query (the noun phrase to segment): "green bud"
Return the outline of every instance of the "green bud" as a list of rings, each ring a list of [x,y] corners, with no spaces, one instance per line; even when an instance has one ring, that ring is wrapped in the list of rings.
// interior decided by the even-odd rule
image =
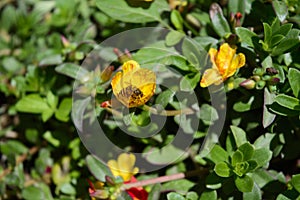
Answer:
[[[254,75],[262,76],[264,74],[264,70],[261,68],[255,68],[253,72]]]
[[[256,89],[260,90],[264,88],[266,84],[266,82],[262,80],[261,80],[257,82],[256,83]]]

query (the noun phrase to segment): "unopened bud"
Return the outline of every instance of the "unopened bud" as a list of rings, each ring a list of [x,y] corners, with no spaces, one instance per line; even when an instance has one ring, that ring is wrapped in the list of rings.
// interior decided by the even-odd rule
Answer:
[[[235,14],[235,18],[238,20],[240,20],[242,17],[242,13],[238,12]]]
[[[255,88],[256,82],[255,81],[251,79],[248,79],[240,83],[240,86],[246,88],[247,89],[251,89]]]
[[[266,84],[266,82],[262,80],[261,80],[257,82],[256,83],[256,89],[260,90],[264,88]]]
[[[115,48],[114,47],[114,52],[117,56],[118,57],[118,61],[121,63],[125,63],[127,61],[131,60],[131,55],[129,51],[127,50],[125,50],[125,54],[121,52],[120,51],[119,49]]]
[[[269,68],[267,68],[266,71],[269,75],[274,75],[278,74],[278,72],[275,68],[271,67]]]
[[[109,192],[103,189],[104,190],[98,190],[98,188],[95,192],[91,193],[90,194],[91,197],[93,197],[101,199],[107,199],[109,196]]]
[[[109,66],[107,67],[102,71],[101,76],[100,75],[102,81],[104,82],[108,81],[111,77],[112,74],[114,70],[114,66]]]
[[[264,70],[261,68],[255,68],[253,72],[254,75],[257,75],[262,76],[264,74]]]
[[[106,101],[102,102],[100,106],[103,108],[111,107],[111,101]]]
[[[186,17],[187,22],[188,22],[193,26],[197,28],[200,28],[201,26],[201,25],[198,19],[196,19],[193,15],[189,14],[187,14]]]
[[[106,175],[105,177],[106,183],[110,186],[114,186],[115,184],[115,182],[113,178],[109,176]]]
[[[280,79],[277,77],[273,77],[270,81],[271,86],[272,85],[275,85],[280,82]]]
[[[251,77],[253,80],[257,81],[261,80],[261,77],[257,75],[255,75]]]
[[[70,46],[70,42],[62,35],[61,36],[61,40],[64,47],[69,47]]]

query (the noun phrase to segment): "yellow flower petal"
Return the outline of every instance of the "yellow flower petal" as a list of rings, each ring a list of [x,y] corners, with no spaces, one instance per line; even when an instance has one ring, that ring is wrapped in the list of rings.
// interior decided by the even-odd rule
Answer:
[[[215,61],[217,56],[218,50],[213,48],[210,48],[208,53],[210,57],[210,59],[213,65],[212,67],[215,68],[217,68],[216,62]]]
[[[123,73],[121,72],[117,73],[113,78],[111,83],[114,94],[119,101],[124,105],[129,108],[133,107],[137,107],[145,104],[153,95],[155,91],[156,85],[156,77],[155,73],[148,69],[140,68],[139,64],[135,61],[131,60],[123,64]]]
[[[125,182],[130,180],[133,175],[137,173],[139,169],[136,167],[134,167],[136,159],[134,154],[131,154],[123,153],[119,155],[117,160],[109,160],[107,164],[115,177],[120,176]]]
[[[239,53],[232,61],[230,66],[224,75],[223,80],[225,77],[225,79],[231,76],[235,73],[237,69],[245,65],[245,58],[244,54],[240,53]]]
[[[201,80],[200,85],[202,87],[206,87],[212,84],[218,85],[229,77],[233,75],[237,70],[239,68],[245,65],[245,55],[241,53],[240,52],[237,56],[235,53],[236,53],[236,47],[232,47],[227,43],[223,43],[220,48],[219,51],[213,48],[210,49],[208,53],[209,53],[212,64],[212,68],[205,71]]]
[[[209,69],[205,70],[205,71],[202,77],[200,84],[201,87],[207,87],[213,84],[219,85],[223,80],[218,70],[213,68]]]
[[[126,74],[128,72],[133,71],[139,69],[140,69],[140,65],[135,61],[134,60],[130,60],[126,62],[125,62],[122,67],[123,73]]]
[[[110,169],[112,173],[115,177],[120,176],[120,174],[118,164],[116,160],[109,160],[107,163],[107,164]]]
[[[236,50],[230,47],[229,44],[225,43],[223,44],[222,44],[218,53],[215,61],[220,73],[220,74],[224,74],[230,66],[233,58],[235,54]]]

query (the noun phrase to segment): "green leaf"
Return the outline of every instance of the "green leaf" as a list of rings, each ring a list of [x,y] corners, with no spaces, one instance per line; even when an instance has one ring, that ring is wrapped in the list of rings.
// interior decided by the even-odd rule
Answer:
[[[235,184],[239,191],[244,192],[251,192],[253,188],[254,184],[254,182],[252,178],[246,175],[242,177],[236,176],[235,179]]]
[[[80,81],[87,76],[89,72],[85,69],[78,65],[71,63],[65,63],[56,67],[55,70],[57,72],[65,75],[77,80],[81,80]]]
[[[272,1],[273,7],[277,16],[282,23],[286,18],[288,14],[288,8],[285,2],[283,1],[274,0]]]
[[[242,27],[236,27],[235,29],[236,33],[239,37],[242,43],[244,43],[253,48],[254,48],[254,46],[253,42],[254,38],[258,38],[258,36],[254,32],[249,30],[249,29]]]
[[[299,46],[300,42],[299,39],[295,38],[286,38],[280,42],[274,49],[273,47],[272,54],[273,56],[277,56],[283,54],[287,52],[293,48],[296,48],[294,47]]]
[[[144,5],[148,8],[129,6],[128,1],[120,0],[97,0],[96,2],[96,6],[103,12],[114,19],[119,20],[124,22],[135,23],[144,23],[148,22],[161,21],[161,19],[160,14],[164,11],[168,11],[170,10],[169,6],[166,1],[162,0],[156,0],[150,3],[144,2],[148,5]]]
[[[246,134],[244,130],[238,127],[234,126],[230,126],[230,128],[233,134],[237,147],[238,147],[247,142],[248,141],[247,138]]]
[[[53,199],[49,186],[43,183],[39,182],[36,186],[29,186],[23,189],[22,192],[22,197],[27,200],[38,200],[42,199],[53,200]]]
[[[291,181],[292,184],[295,189],[300,193],[300,174],[296,174],[298,175],[293,175]]]
[[[158,95],[155,101],[155,104],[158,104],[162,106],[162,108],[165,108],[168,104],[168,103],[172,101],[175,94],[175,92],[169,89],[164,91]]]
[[[152,187],[150,192],[148,196],[148,199],[159,199],[159,198],[161,191],[161,184],[158,183],[156,184]]]
[[[283,94],[280,94],[275,97],[274,101],[280,105],[289,109],[294,110],[300,111],[300,100],[296,98]]]
[[[184,150],[176,147],[171,144],[164,146],[163,148],[153,147],[150,149],[146,149],[145,155],[145,159],[149,162],[153,164],[169,164],[171,163],[178,162],[188,157],[188,153]]]
[[[39,66],[57,65],[62,63],[63,61],[62,56],[59,54],[55,54],[57,55],[52,55],[47,57],[43,59],[39,62]]]
[[[171,31],[167,34],[166,39],[165,41],[167,46],[173,46],[179,43],[185,36],[185,34],[177,31],[171,30],[173,31]]]
[[[207,157],[216,164],[222,162],[228,162],[229,160],[229,156],[227,152],[220,146],[216,144],[211,150],[209,154],[208,153]]]
[[[280,26],[281,27],[272,34],[275,35],[279,34],[284,36],[287,35],[292,28],[293,24],[289,23],[285,24],[282,24],[284,25]]]
[[[173,192],[171,192],[167,194],[167,199],[170,200],[185,200],[185,198],[181,195],[177,193]]]
[[[18,141],[14,140],[8,140],[10,141],[5,141],[7,142],[0,143],[0,149],[2,154],[9,155],[19,154],[23,154],[28,152],[28,148],[22,143]]]
[[[263,23],[264,31],[264,42],[269,46],[272,35],[272,30],[270,25],[266,23]]]
[[[162,186],[162,190],[173,191],[175,191],[181,194],[186,194],[189,190],[191,188],[196,184],[190,181],[185,179],[180,179],[182,180],[177,180],[168,182],[163,184]]]
[[[50,131],[46,131],[43,135],[43,138],[55,147],[58,147],[60,145],[60,141],[52,136],[51,132]]]
[[[8,72],[15,73],[22,69],[23,65],[14,57],[5,57],[2,61],[3,68]]]
[[[223,177],[230,177],[232,175],[232,171],[228,164],[224,162],[220,162],[216,164],[214,170],[218,176]]]
[[[258,185],[254,183],[254,186],[251,192],[244,192],[243,195],[243,199],[246,200],[255,200],[262,199],[262,194],[260,189]]]
[[[178,53],[174,47],[166,47],[165,43],[164,41],[160,41],[155,43],[141,49],[135,54],[133,55],[133,59],[137,61],[140,65],[147,64],[152,64],[157,65],[157,63],[159,63],[163,65],[174,65],[180,69],[186,71],[190,71],[190,67],[187,65],[185,57],[184,57]]]
[[[17,102],[16,107],[17,111],[30,113],[34,113],[39,114],[37,113],[42,113],[50,109],[49,106],[43,98],[38,94],[29,94]]]
[[[186,196],[186,200],[198,200],[199,198],[198,194],[196,192],[192,191],[190,192],[188,192]]]
[[[209,15],[210,13],[210,17],[212,24],[212,25],[215,31],[221,38],[225,36],[227,34],[231,32],[230,29],[229,25],[226,19],[223,14],[223,12],[221,8],[217,3],[213,3],[210,8]]]
[[[72,99],[70,98],[64,98],[60,104],[58,108],[55,113],[55,117],[59,120],[65,122],[67,122],[69,119],[70,112],[72,107]]]
[[[213,122],[217,120],[219,118],[218,113],[214,107],[208,104],[202,104],[200,110],[200,115],[199,117],[204,123],[208,125],[213,124]]]
[[[223,178],[222,178],[216,175],[218,174],[215,173],[211,173],[206,177],[205,182],[205,184],[206,188],[211,189],[216,189],[214,190],[221,188],[222,186]]]
[[[232,166],[236,166],[236,164],[242,162],[244,160],[243,157],[243,153],[240,151],[238,150],[234,152],[232,156]]]
[[[276,115],[272,113],[268,110],[267,105],[271,105],[274,101],[274,99],[276,95],[274,93],[270,93],[268,89],[266,87],[264,90],[264,95],[263,112],[263,116],[262,123],[264,128],[268,127],[274,121],[276,117]]]
[[[176,28],[178,30],[183,30],[183,19],[179,11],[178,11],[174,9],[171,13],[171,14],[170,18],[172,23]]]
[[[273,35],[270,42],[270,48],[272,48],[281,42],[285,37],[284,35],[276,34],[278,35]]]
[[[300,98],[300,71],[294,68],[290,68],[288,72],[288,79],[294,95],[296,96],[294,97]]]
[[[111,172],[107,166],[92,156],[90,155],[89,154],[86,158],[86,163],[90,171],[94,176],[94,177],[100,181],[105,182],[105,177],[106,175],[112,177],[113,177],[112,173]]]
[[[207,52],[195,41],[191,39],[186,37],[183,41],[182,46],[182,52],[183,54],[189,62],[190,63],[197,69],[197,71],[203,68],[206,64]]]
[[[251,159],[254,153],[254,149],[253,145],[252,145],[248,142],[245,143],[237,148],[239,149],[237,150],[241,151],[241,152],[243,155],[243,161],[247,161]]]
[[[262,167],[270,161],[272,157],[272,153],[269,149],[265,147],[266,148],[255,149],[252,157],[252,160],[255,160],[257,163],[257,167]]]
[[[269,107],[270,109],[270,110],[276,114],[284,116],[295,116],[299,115],[299,111],[295,110],[292,110],[285,107],[283,107],[277,103],[275,102]]]
[[[55,110],[58,103],[58,97],[54,95],[50,90],[47,94],[47,102],[50,106],[52,110]]]
[[[217,200],[217,194],[216,190],[206,190],[203,192],[202,193],[199,200],[209,200],[207,199],[212,200]]]
[[[195,87],[199,84],[199,82],[201,75],[200,73],[195,73],[197,74],[187,75],[186,75],[181,79],[180,84],[180,90],[183,91],[193,91]]]
[[[60,186],[60,191],[64,193],[65,194],[71,195],[75,195],[76,193],[76,191],[74,187],[69,183],[65,183]]]

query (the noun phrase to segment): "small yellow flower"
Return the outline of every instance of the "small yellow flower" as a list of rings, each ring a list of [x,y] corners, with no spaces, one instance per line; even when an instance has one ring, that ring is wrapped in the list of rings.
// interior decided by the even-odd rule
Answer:
[[[114,176],[116,177],[121,176],[124,181],[125,182],[130,181],[133,175],[135,175],[140,170],[136,167],[134,167],[136,159],[134,154],[131,154],[123,153],[119,155],[117,160],[109,160],[107,164],[111,171]]]
[[[176,7],[182,8],[186,6],[187,6],[188,2],[187,0],[169,0],[169,5],[171,9],[176,9]]]
[[[205,70],[205,71],[202,77],[200,84],[201,87],[207,87],[213,84],[218,85],[225,81],[228,77],[232,76],[236,71],[239,68],[243,67],[245,64],[245,55],[241,53],[240,53],[236,55],[236,48],[234,48],[230,47],[228,43],[223,43],[225,44],[222,44],[219,50],[212,48],[209,51],[210,58],[212,63],[212,68]]]
[[[113,78],[111,83],[114,94],[119,101],[124,105],[129,108],[133,107],[137,107],[145,104],[153,95],[155,91],[156,85],[156,76],[154,72],[148,69],[140,68],[140,66],[137,62],[133,60],[129,60],[123,64],[122,68],[122,72],[118,72]]]

